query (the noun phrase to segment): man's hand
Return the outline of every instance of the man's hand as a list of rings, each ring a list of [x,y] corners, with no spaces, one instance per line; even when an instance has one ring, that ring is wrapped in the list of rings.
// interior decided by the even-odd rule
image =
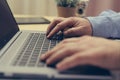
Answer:
[[[69,18],[63,18],[59,17],[61,18],[57,18],[52,22],[51,23],[48,27],[47,32],[47,36],[48,38],[52,37],[52,36],[60,31],[62,31],[65,37],[72,37],[77,36],[88,35],[92,35],[92,30],[90,22],[86,19],[84,18],[71,17]]]
[[[101,38],[86,36],[85,36],[78,38],[74,38],[66,39],[61,42],[55,47],[51,50],[42,55],[41,60],[46,60],[47,65],[48,64],[52,64],[56,62],[59,62],[56,64],[56,68],[59,70],[64,70],[74,67],[82,65],[86,65],[88,64],[101,67],[103,68],[112,69],[120,69],[120,42],[116,41],[109,40]]]

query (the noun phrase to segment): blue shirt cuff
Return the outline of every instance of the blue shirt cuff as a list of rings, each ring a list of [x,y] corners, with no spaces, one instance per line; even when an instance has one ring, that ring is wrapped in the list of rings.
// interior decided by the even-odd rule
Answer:
[[[99,16],[95,17],[87,17],[87,18],[90,22],[92,26],[93,34],[93,36],[103,37],[108,38],[112,37],[113,38],[117,38],[115,37],[120,38],[120,34],[119,36],[120,32],[120,27],[119,23],[120,21],[120,17],[117,16],[120,16],[120,15],[117,15],[117,13],[113,11],[109,10],[110,11],[105,11],[100,14]]]

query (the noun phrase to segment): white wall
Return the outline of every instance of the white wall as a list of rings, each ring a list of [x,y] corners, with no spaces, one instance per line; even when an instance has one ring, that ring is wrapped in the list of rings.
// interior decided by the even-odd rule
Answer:
[[[57,11],[56,7],[55,0],[7,0],[11,8],[13,13],[16,14],[25,14],[34,15],[49,16],[56,16],[57,15]]]

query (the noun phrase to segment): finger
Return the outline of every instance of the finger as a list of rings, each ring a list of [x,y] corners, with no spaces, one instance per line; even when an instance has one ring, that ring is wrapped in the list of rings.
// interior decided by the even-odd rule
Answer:
[[[102,54],[100,52],[101,48],[93,48],[91,49],[87,49],[78,53],[73,54],[72,56],[65,59],[59,63],[58,63],[56,67],[57,67],[58,70],[63,71],[61,70],[66,70],[77,66],[84,65],[88,65],[89,64],[90,65],[97,66],[101,67],[102,63],[101,66],[99,60],[100,60],[98,54]]]
[[[48,35],[53,28],[59,23],[65,19],[65,18],[60,17],[55,19],[49,24],[49,25],[47,29],[46,35]]]
[[[55,50],[58,51],[53,54],[55,55],[51,55],[47,60],[47,64],[52,64],[57,62],[65,58],[66,57],[67,57],[73,54],[74,53],[76,52],[73,50],[73,47],[70,47],[68,48],[69,45],[72,45],[70,44],[68,45],[66,46],[68,47],[62,47],[61,51],[60,49]]]
[[[81,26],[80,26],[78,27],[71,28],[65,31],[64,30],[64,35],[70,37],[76,36],[80,36],[87,35],[86,29],[85,31],[84,28]]]
[[[75,38],[66,39],[62,41],[58,44],[53,49],[45,53],[45,54],[42,54],[42,56],[40,57],[41,60],[45,60],[48,59],[51,56],[54,55],[55,53],[59,53],[60,52],[60,50],[63,50],[63,48],[66,48],[66,47],[69,48],[69,46],[68,47],[64,45],[68,45],[69,44],[69,45],[73,45],[75,41],[76,42],[78,39]],[[70,43],[70,44],[69,43]]]
[[[79,32],[80,34],[80,32],[78,27],[73,27],[75,28],[71,28],[65,31],[64,32],[64,36],[67,37],[80,36]]]
[[[65,59],[58,64],[57,63],[57,67],[56,65],[57,69],[61,71],[69,69],[80,65],[84,65],[88,63],[87,61],[89,61],[86,55],[81,54],[79,53],[75,53],[75,55],[72,55],[72,56]],[[79,55],[78,56],[78,54],[79,54]]]
[[[74,43],[80,40],[77,38],[67,38],[63,40],[56,46],[60,45],[64,45],[70,43]]]
[[[47,59],[58,51],[61,50],[62,47],[59,46],[60,43],[58,44],[52,49],[44,54],[41,55],[40,59],[42,60],[46,60]]]
[[[54,50],[53,49],[49,51],[44,54],[41,55],[40,60],[45,60],[53,54],[54,54]]]
[[[47,38],[49,38],[53,36],[54,34],[67,28],[67,27],[71,27],[73,24],[73,19],[69,18],[56,25],[56,27],[54,27],[48,35]]]
[[[95,50],[93,49],[91,50],[83,51],[80,53],[81,52],[77,53],[76,53],[69,57],[63,60],[59,63],[58,63],[56,67],[57,67],[57,69],[61,71],[65,70],[78,66],[82,65],[86,65],[91,64],[92,65],[96,65],[95,63],[95,61],[96,63],[95,58],[96,60],[95,55],[91,55],[93,54],[91,53],[95,54],[94,53],[93,51]],[[97,51],[97,50],[96,49],[96,51]]]

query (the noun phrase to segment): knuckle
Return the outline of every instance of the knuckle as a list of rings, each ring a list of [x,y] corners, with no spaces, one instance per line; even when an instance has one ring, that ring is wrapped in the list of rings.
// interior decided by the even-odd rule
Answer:
[[[59,22],[56,26],[56,29],[60,30],[62,26]]]
[[[53,22],[58,23],[61,21],[59,18],[55,18],[53,21]]]
[[[53,22],[56,22],[57,20],[57,18],[53,19]]]
[[[61,24],[60,23],[55,26],[60,27],[61,27]]]
[[[71,29],[71,31],[70,29],[68,33],[72,33],[72,34],[77,32],[73,29]]]
[[[69,18],[68,18],[71,23],[75,23],[73,22],[77,19],[75,17],[71,17]]]
[[[68,21],[73,22],[74,20],[74,18],[72,17],[68,19],[70,20]]]

